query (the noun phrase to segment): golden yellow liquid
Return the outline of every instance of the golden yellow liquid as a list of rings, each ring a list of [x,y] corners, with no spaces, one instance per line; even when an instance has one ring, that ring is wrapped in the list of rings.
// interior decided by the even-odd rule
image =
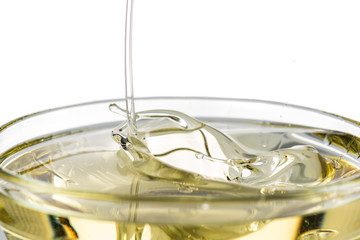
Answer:
[[[313,200],[302,209],[300,203],[287,206],[287,190],[271,192],[271,188],[250,188],[204,179],[200,183],[182,182],[151,177],[137,172],[137,167],[125,166],[123,161],[124,153],[112,139],[110,133],[113,126],[104,126],[84,131],[75,131],[37,140],[14,148],[3,161],[1,167],[24,178],[46,183],[69,190],[82,190],[81,194],[72,196],[56,192],[45,196],[28,193],[18,193],[10,187],[0,195],[0,221],[9,239],[53,239],[112,240],[197,239],[201,240],[260,239],[288,240],[305,239],[360,239],[360,203],[355,194],[352,199],[342,196],[318,198],[315,194],[308,198]],[[338,165],[335,169],[344,177],[357,176],[360,169],[356,166],[359,140],[353,136],[316,129],[272,124],[268,123],[226,122],[214,119],[209,121],[214,126],[259,154],[295,145],[314,143],[322,156],[332,160]],[[101,193],[132,197],[136,200],[122,200],[116,199],[103,201]],[[238,203],[243,195],[245,200],[247,195],[246,189],[252,197],[257,194],[258,200],[245,202],[242,206]],[[86,201],[87,194],[95,191],[100,194],[97,202]],[[135,198],[158,197],[159,204],[155,201],[144,202]],[[158,176],[166,176],[169,169],[160,165],[156,172],[165,171]],[[271,198],[272,194],[283,196],[284,201],[278,201]],[[23,202],[16,198],[16,194],[22,194]],[[266,207],[266,212],[262,212],[262,206]],[[295,212],[293,206],[300,206]],[[223,198],[231,199],[222,203]],[[326,172],[335,176],[333,171]],[[340,177],[331,180],[340,181]]]
[[[145,239],[224,239],[259,240],[265,239],[278,240],[315,239],[359,239],[360,235],[359,231],[360,213],[360,201],[355,201],[346,205],[315,214],[303,216],[297,216],[267,220],[259,222],[257,221],[241,223],[223,224],[207,224],[185,225],[141,223],[130,223],[111,221],[105,221],[74,217],[59,217],[28,209],[18,205],[13,202],[3,200],[1,204],[6,204],[6,207],[2,206],[1,219],[2,223],[10,233],[8,239],[81,239],[92,240],[105,239],[110,240]]]

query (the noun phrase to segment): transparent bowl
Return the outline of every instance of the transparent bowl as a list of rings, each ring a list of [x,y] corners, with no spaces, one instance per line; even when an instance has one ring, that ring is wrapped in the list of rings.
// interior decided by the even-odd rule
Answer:
[[[0,127],[0,224],[6,232],[9,239],[101,239],[129,239],[130,229],[138,229],[141,224],[143,239],[167,239],[162,237],[145,237],[144,229],[151,229],[152,233],[161,226],[196,226],[197,231],[203,231],[211,226],[235,226],[239,223],[243,229],[241,237],[236,238],[231,235],[228,239],[252,239],[253,233],[259,230],[260,234],[256,239],[265,239],[268,222],[280,224],[285,219],[297,219],[294,224],[300,228],[311,217],[323,214],[330,209],[347,212],[340,207],[351,204],[352,212],[360,216],[360,185],[358,177],[353,177],[331,184],[286,191],[275,190],[268,194],[262,194],[260,189],[237,185],[232,185],[219,189],[203,189],[207,194],[173,194],[165,191],[161,194],[152,191],[136,194],[126,194],[114,191],[108,192],[102,188],[69,188],[18,174],[24,166],[19,163],[11,165],[15,159],[40,146],[70,138],[82,134],[89,134],[95,131],[109,130],[108,140],[104,140],[107,150],[116,152],[119,147],[116,143],[110,143],[110,131],[125,119],[109,111],[109,105],[114,102],[121,106],[125,104],[124,100],[106,100],[58,108],[35,113],[19,118]],[[322,144],[324,148],[333,148],[335,154],[350,159],[356,166],[360,147],[360,132],[359,123],[336,115],[308,108],[280,103],[254,100],[234,99],[174,97],[175,98],[136,98],[136,110],[161,109],[173,109],[202,120],[242,122],[253,122],[264,126],[273,123],[284,128],[291,128],[295,126],[302,128],[328,130],[339,136],[347,136],[338,141],[334,137],[332,143],[318,135],[311,135],[308,139],[308,144]],[[357,225],[350,222],[345,230],[335,227],[342,221],[340,217],[325,228],[319,223],[316,228],[304,231],[297,230],[298,239],[317,239],[312,237],[329,237],[325,239],[351,239],[358,234]],[[274,233],[270,239],[294,239],[294,236],[283,231]],[[219,237],[210,237],[196,238],[194,233],[187,238],[179,233],[178,237],[173,237],[168,239],[227,239]],[[51,158],[53,153],[42,152],[43,156]],[[352,221],[359,221],[360,217],[354,220],[352,215]],[[89,146],[95,149],[99,146]]]

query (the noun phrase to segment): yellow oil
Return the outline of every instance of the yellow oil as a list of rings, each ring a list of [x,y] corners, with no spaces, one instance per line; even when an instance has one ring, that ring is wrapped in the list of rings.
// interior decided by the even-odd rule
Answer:
[[[145,163],[148,171],[144,171],[131,161],[133,156],[120,147],[112,138],[110,133],[113,126],[106,126],[85,132],[79,131],[50,137],[15,148],[3,158],[2,169],[34,182],[39,182],[67,190],[82,191],[79,195],[68,195],[54,192],[43,198],[40,193],[34,194],[10,188],[3,191],[0,196],[0,219],[9,239],[87,239],[125,240],[134,239],[197,239],[201,240],[260,239],[289,240],[304,239],[358,239],[360,235],[360,201],[354,196],[349,200],[338,196],[330,200],[330,195],[319,200],[315,193],[307,208],[293,211],[294,204],[286,201],[289,189],[280,184],[273,188],[267,186],[258,187],[230,181],[228,182],[195,175],[195,181],[189,181],[188,173],[165,164],[152,160]],[[356,177],[360,171],[357,165],[358,139],[348,135],[319,129],[310,129],[297,126],[290,126],[245,122],[220,122],[214,119],[209,122],[228,135],[253,155],[265,154],[299,145],[308,145],[315,142],[316,148],[324,161],[321,178],[328,181],[316,181],[316,185],[330,184]],[[115,199],[102,201],[102,194],[124,196],[126,201]],[[99,194],[97,203],[83,200],[95,192]],[[259,205],[246,200],[250,195],[253,199],[258,196]],[[15,194],[22,194],[24,202],[17,199]],[[148,197],[153,200],[148,202],[139,200]],[[261,212],[262,205],[266,206],[267,212]],[[244,205],[237,205],[243,196]],[[178,177],[164,178],[178,173]],[[282,203],[279,198],[286,199]],[[151,163],[157,166],[152,168]],[[277,214],[281,210],[283,214]]]

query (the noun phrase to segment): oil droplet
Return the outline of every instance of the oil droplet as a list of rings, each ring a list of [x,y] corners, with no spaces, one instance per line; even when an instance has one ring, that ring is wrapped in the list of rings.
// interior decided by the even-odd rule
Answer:
[[[334,237],[339,233],[335,230],[329,229],[314,229],[316,230],[311,230],[304,233],[297,238],[297,240],[323,240],[334,239]]]
[[[205,203],[201,205],[201,208],[204,210],[209,210],[210,209],[210,205],[206,203]]]
[[[335,168],[336,169],[340,169],[341,167],[340,161],[342,160],[342,156],[340,156],[336,159],[334,159],[333,164],[333,165]]]
[[[204,154],[200,153],[196,153],[195,155],[197,159],[204,159],[205,155],[204,157]]]
[[[261,144],[263,148],[267,148],[269,143],[269,139],[268,136],[264,136],[261,141]]]
[[[249,225],[248,229],[249,231],[253,231],[253,232],[258,230],[259,228],[259,222],[253,222]]]
[[[264,188],[260,188],[260,194],[265,195],[274,195],[277,189],[274,187],[262,187]]]
[[[191,193],[198,190],[198,188],[192,185],[184,184],[179,184],[178,187],[178,191],[182,193]]]

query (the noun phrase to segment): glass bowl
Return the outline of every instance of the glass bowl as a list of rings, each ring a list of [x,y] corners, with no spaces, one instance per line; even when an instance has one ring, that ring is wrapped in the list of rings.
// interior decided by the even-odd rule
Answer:
[[[21,117],[0,127],[0,223],[9,239],[185,239],[352,239],[359,235],[358,224],[360,217],[360,187],[358,174],[343,178],[333,183],[293,189],[282,189],[260,188],[238,184],[216,183],[199,185],[162,181],[155,181],[124,171],[117,161],[120,146],[112,139],[111,132],[124,118],[108,110],[112,102],[124,107],[125,100],[106,100],[47,110]],[[297,144],[312,145],[322,153],[334,159],[339,158],[347,160],[355,169],[358,165],[360,128],[358,122],[325,112],[303,107],[274,102],[254,100],[186,97],[136,98],[136,111],[152,109],[170,109],[183,112],[217,128],[260,152],[272,151]],[[62,163],[65,158],[71,160]]]

